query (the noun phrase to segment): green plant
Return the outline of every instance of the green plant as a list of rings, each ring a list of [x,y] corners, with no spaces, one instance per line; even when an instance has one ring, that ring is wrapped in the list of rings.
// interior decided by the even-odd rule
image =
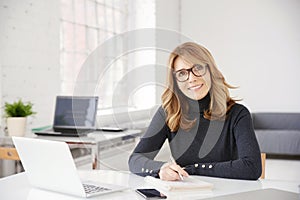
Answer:
[[[5,103],[5,109],[4,109],[6,117],[24,117],[29,116],[37,113],[35,112],[33,112],[32,109],[33,104],[30,102],[29,101],[26,105],[22,100],[19,100],[19,101],[11,103]]]

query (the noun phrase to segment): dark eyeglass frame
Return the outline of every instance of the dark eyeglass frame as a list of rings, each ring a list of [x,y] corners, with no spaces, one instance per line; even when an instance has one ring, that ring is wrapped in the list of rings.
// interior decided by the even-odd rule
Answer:
[[[176,71],[173,72],[173,74],[175,78],[178,82],[184,82],[188,80],[190,76],[190,72],[192,72],[194,76],[199,77],[201,77],[205,75],[207,71],[208,65],[209,64],[205,64],[205,66],[204,66],[200,64],[195,64],[191,67],[193,68],[187,69],[183,69]],[[187,71],[188,73],[188,75],[186,79],[184,80],[179,80],[176,75],[177,74],[183,71]],[[196,68],[195,67],[199,66],[199,65],[204,67],[204,71],[203,74],[199,75],[196,75],[194,71],[192,71]]]

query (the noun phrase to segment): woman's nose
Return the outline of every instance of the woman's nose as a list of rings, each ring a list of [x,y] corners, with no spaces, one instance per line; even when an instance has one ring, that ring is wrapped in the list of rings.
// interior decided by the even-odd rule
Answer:
[[[188,82],[189,80],[189,82],[193,82],[196,81],[197,78],[200,78],[196,76],[190,71],[189,74]]]

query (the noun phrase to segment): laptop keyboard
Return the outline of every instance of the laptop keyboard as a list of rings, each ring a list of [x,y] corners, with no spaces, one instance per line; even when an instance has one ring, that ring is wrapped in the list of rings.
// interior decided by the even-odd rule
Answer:
[[[99,192],[103,192],[110,191],[111,189],[103,187],[93,185],[87,184],[83,184],[85,192],[88,194],[98,193]]]

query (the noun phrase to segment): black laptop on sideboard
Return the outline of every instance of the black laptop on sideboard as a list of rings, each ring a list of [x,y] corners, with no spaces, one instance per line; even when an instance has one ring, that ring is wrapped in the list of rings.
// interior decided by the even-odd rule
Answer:
[[[82,136],[87,134],[96,130],[96,119],[98,103],[98,96],[57,96],[56,99],[54,118],[53,125],[51,129],[44,130],[35,132],[36,135],[51,136]]]

